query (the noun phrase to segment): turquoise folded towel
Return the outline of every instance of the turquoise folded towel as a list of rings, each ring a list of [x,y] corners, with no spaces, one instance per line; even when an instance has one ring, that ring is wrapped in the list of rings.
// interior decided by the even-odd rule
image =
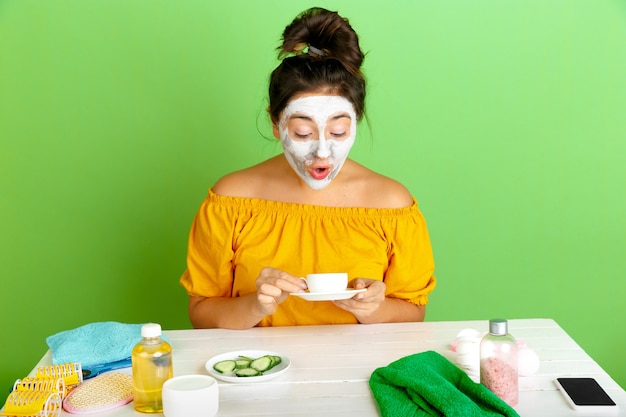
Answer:
[[[437,352],[427,351],[402,358],[385,367],[376,369],[371,376],[369,384],[383,417],[410,417],[433,416],[458,417],[477,417],[498,416],[519,417],[517,412],[483,385],[473,382],[465,372]]]
[[[143,324],[128,324],[116,322],[95,322],[74,329],[63,331],[48,337],[46,341],[52,353],[53,364],[59,364],[71,362],[80,363],[84,369],[96,365],[119,361],[130,357],[133,348],[141,338],[141,328]]]

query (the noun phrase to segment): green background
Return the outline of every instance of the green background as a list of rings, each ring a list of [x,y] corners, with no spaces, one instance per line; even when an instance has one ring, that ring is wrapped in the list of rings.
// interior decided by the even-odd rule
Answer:
[[[186,241],[191,221],[209,186],[222,175],[279,153],[265,111],[268,74],[277,64],[275,51],[283,28],[299,12],[315,4],[339,11],[350,19],[367,53],[364,69],[369,82],[367,120],[362,123],[352,158],[405,184],[417,198],[430,226],[439,282],[427,311],[428,321],[475,319],[552,317],[625,388],[626,257],[626,2],[615,0],[500,0],[290,1],[120,0],[62,1],[0,0],[0,347],[0,400],[16,378],[24,377],[47,349],[46,336],[94,321],[159,322],[167,329],[188,328],[186,296],[177,282],[185,267]]]

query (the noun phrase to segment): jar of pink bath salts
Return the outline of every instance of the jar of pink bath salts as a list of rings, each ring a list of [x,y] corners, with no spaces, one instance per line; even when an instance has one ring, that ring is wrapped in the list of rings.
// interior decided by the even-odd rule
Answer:
[[[513,336],[508,333],[508,325],[507,320],[501,319],[494,319],[489,321],[489,332],[482,339],[480,345],[480,382],[511,406],[517,405],[518,401],[518,346]]]

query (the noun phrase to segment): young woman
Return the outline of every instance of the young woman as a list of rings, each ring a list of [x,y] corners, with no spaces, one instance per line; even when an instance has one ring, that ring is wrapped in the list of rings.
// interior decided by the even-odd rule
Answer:
[[[271,75],[269,90],[270,110],[274,136],[282,143],[283,153],[252,167],[224,176],[210,189],[195,218],[191,229],[186,270],[180,281],[189,294],[189,316],[194,328],[217,327],[239,329],[262,326],[423,321],[429,293],[435,288],[434,263],[426,225],[416,201],[404,186],[347,158],[356,136],[357,124],[364,115],[365,81],[360,69],[363,59],[357,35],[347,21],[335,12],[315,7],[302,13],[284,30],[280,57],[284,59]],[[300,277],[319,272],[348,272],[351,287],[367,289],[345,300],[309,301],[290,294],[306,291],[306,284]]]

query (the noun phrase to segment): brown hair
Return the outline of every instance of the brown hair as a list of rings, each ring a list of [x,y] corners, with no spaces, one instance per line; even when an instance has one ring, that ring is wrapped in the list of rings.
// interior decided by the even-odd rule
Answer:
[[[285,29],[282,36],[282,44],[279,48],[279,58],[284,58],[282,62],[271,74],[269,89],[269,112],[273,122],[277,122],[281,113],[293,96],[299,93],[320,91],[345,97],[353,104],[358,121],[363,117],[365,110],[365,80],[360,68],[365,57],[360,48],[357,34],[352,28],[347,20],[335,12],[320,8],[311,8],[298,15]],[[309,52],[305,52],[308,46]]]

